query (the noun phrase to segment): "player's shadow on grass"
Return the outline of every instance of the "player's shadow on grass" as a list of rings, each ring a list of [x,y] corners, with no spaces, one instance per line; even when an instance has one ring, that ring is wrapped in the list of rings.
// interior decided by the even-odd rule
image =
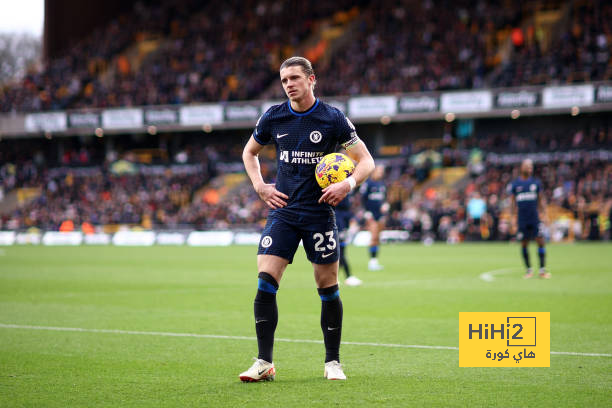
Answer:
[[[347,382],[343,381],[332,381],[328,380],[322,376],[312,376],[296,377],[292,376],[288,378],[281,378],[277,377],[274,381],[255,382],[249,383],[244,383],[238,380],[234,383],[228,385],[228,387],[232,387],[232,389],[237,386],[244,387],[262,387],[292,385],[297,385],[304,386],[328,383],[343,384]]]

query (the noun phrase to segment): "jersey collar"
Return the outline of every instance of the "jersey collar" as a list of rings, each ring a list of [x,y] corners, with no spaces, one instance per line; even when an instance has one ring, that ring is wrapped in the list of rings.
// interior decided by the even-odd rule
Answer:
[[[319,99],[317,98],[315,103],[311,108],[304,112],[297,112],[292,109],[291,104],[289,99],[287,102],[287,104],[290,111],[293,115],[298,116],[304,116],[308,115],[314,111],[317,107],[319,103]]]

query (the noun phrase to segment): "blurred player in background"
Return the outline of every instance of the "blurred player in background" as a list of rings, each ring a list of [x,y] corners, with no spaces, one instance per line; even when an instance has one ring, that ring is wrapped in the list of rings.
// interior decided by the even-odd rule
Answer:
[[[289,101],[273,106],[260,118],[243,152],[243,162],[254,189],[271,210],[259,244],[257,260],[258,274],[258,289],[254,303],[254,312],[259,354],[253,365],[238,377],[243,381],[265,381],[274,379],[273,349],[274,335],[278,319],[276,295],[283,273],[291,262],[301,240],[313,270],[321,302],[321,324],[325,347],[324,377],[333,380],[346,380],[339,358],[343,311],[338,288],[338,262],[339,254],[338,235],[333,207],[342,201],[356,185],[364,182],[374,168],[374,162],[366,146],[358,137],[354,127],[341,111],[322,102],[314,96],[315,76],[310,61],[302,57],[292,57],[282,63],[280,70],[281,83]],[[341,182],[333,184],[321,190],[315,179],[315,167],[322,156],[336,151],[338,143],[346,150],[349,157],[357,163],[353,175]],[[274,143],[277,153],[277,175],[275,184],[267,184],[262,177],[258,154],[268,143]]]
[[[372,271],[382,270],[383,266],[379,262],[377,257],[379,250],[380,238],[380,234],[384,227],[385,221],[383,213],[389,209],[385,202],[386,198],[386,187],[383,180],[385,170],[383,165],[377,165],[369,180],[361,186],[360,190],[363,206],[365,209],[366,228],[371,232],[371,240],[369,248],[370,255],[370,259],[368,263],[368,269]]]
[[[349,240],[349,230],[350,222],[353,217],[353,214],[351,210],[351,195],[349,194],[337,205],[335,206],[336,220],[340,244],[340,251],[339,266],[343,268],[346,276],[345,284],[349,286],[358,286],[362,284],[361,280],[355,276],[351,275],[350,268],[346,257],[347,247]]]
[[[542,232],[542,225],[539,218],[538,210],[543,211],[543,203],[541,195],[541,184],[539,180],[533,177],[533,163],[530,159],[526,159],[521,163],[520,172],[520,176],[510,184],[509,189],[512,195],[512,214],[517,213],[518,223],[518,228],[517,239],[521,241],[521,249],[524,262],[527,269],[524,278],[527,279],[533,277],[533,271],[530,263],[528,251],[528,242],[534,238],[538,245],[539,264],[540,264],[539,274],[540,278],[549,279],[552,275],[545,270],[545,244]],[[516,219],[513,223],[516,231]]]

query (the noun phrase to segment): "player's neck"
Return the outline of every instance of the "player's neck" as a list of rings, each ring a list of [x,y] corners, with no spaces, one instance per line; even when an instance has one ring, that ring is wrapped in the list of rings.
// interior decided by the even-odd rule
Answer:
[[[290,100],[291,107],[295,112],[302,113],[307,111],[315,105],[316,99],[313,93],[308,93],[303,99],[299,100]]]

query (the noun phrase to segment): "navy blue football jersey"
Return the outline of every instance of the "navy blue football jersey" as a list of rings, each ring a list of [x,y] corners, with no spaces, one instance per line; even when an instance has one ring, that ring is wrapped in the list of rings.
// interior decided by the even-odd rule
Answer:
[[[538,197],[541,190],[541,184],[539,180],[532,177],[525,179],[519,177],[510,184],[509,187],[510,193],[514,195],[518,208],[518,221],[519,225],[532,224],[536,224],[539,222],[538,209]]]
[[[380,213],[382,204],[385,202],[386,196],[386,188],[384,182],[381,180],[376,181],[372,180],[368,180],[360,187],[360,192],[362,195],[362,201],[364,206],[366,210],[375,213]]]
[[[336,151],[338,144],[347,150],[359,141],[353,125],[341,111],[317,99],[315,103],[307,112],[296,112],[291,107],[290,102],[272,106],[257,122],[253,135],[254,139],[261,145],[272,144],[276,146],[278,165],[276,183],[276,189],[288,196],[287,206],[279,209],[271,210],[271,214],[279,216],[288,221],[296,223],[324,222],[334,215],[330,205],[318,202],[322,194],[321,189],[315,178],[315,166],[325,155]]]

